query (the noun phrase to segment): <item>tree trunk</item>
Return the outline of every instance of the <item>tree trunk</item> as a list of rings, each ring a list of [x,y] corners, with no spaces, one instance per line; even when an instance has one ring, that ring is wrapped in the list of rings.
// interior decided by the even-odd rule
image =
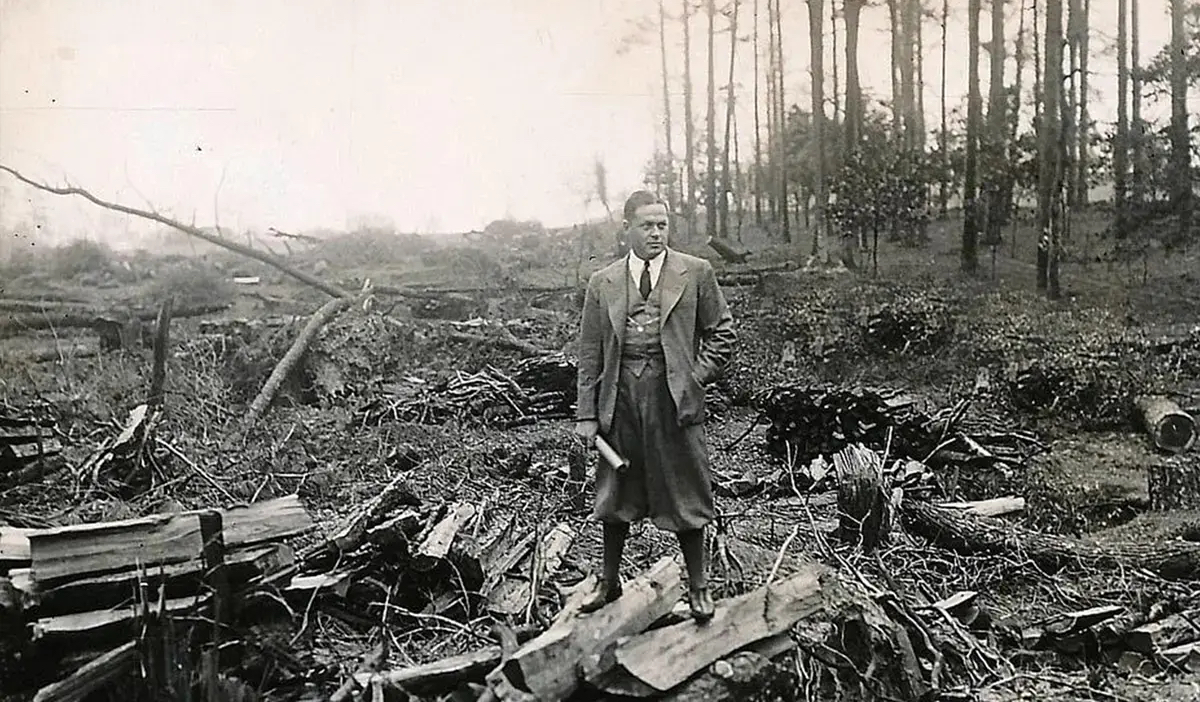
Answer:
[[[901,506],[902,519],[907,528],[941,546],[965,554],[1017,554],[1047,568],[1056,569],[1073,567],[1119,569],[1144,568],[1165,578],[1178,579],[1193,579],[1200,576],[1200,544],[1184,541],[1170,541],[1158,543],[1130,542],[1113,542],[1095,543],[1063,536],[1040,533],[1002,520],[974,516],[957,509],[940,507],[926,502],[906,499]],[[1058,0],[1048,2],[1048,29],[1053,16],[1053,6]]]
[[[1045,45],[1045,63],[1043,81],[1044,98],[1039,136],[1039,227],[1040,231],[1038,277],[1039,288],[1045,289],[1050,299],[1059,299],[1058,264],[1062,218],[1062,133],[1060,121],[1063,77],[1062,70],[1063,35],[1062,24],[1062,0],[1047,0],[1044,37]]]
[[[705,196],[706,222],[705,237],[719,237],[717,225],[719,212],[717,200],[716,105],[715,62],[715,0],[708,0],[706,8],[707,20],[707,78],[706,153]]]
[[[760,31],[759,8],[759,0],[754,0],[753,5],[754,24],[753,35],[753,44],[754,60],[753,65],[754,83],[753,87],[754,95],[754,143],[755,147],[754,194],[755,223],[760,229],[763,225],[761,185],[763,181],[763,173],[760,118],[760,96],[759,92],[760,78],[760,60],[759,37]]]
[[[823,0],[807,0],[809,20],[811,97],[811,108],[813,116],[812,135],[812,143],[815,155],[815,162],[813,167],[814,199],[811,256],[815,258],[819,255],[821,237],[824,232],[825,208],[828,200],[825,178],[825,136],[823,42]]]
[[[1068,207],[1074,208],[1079,200],[1076,188],[1075,168],[1078,161],[1078,122],[1080,47],[1080,24],[1082,17],[1082,0],[1068,0],[1067,9],[1067,28],[1066,37],[1068,50],[1068,77],[1067,88],[1064,92],[1061,115],[1066,146],[1066,157],[1064,162],[1066,195],[1066,203]]]
[[[672,137],[671,104],[669,86],[669,77],[667,59],[667,48],[665,36],[665,28],[666,18],[664,0],[658,1],[659,22],[660,62],[663,96],[665,149],[668,161],[671,165],[672,173],[666,195],[669,207],[673,212],[678,205],[675,192],[676,182]]]
[[[920,0],[911,0],[911,6],[914,18],[916,65],[916,104],[918,129],[917,134],[918,139],[917,146],[920,151],[924,152],[927,139],[927,130],[924,95],[925,91],[924,46],[924,11]]]
[[[1026,38],[1026,0],[1021,0],[1018,32],[1015,44],[1015,75],[1014,86],[1011,98],[1011,113],[1008,126],[1009,130],[1008,137],[1010,146],[1015,144],[1019,134],[1022,89],[1027,49]],[[1011,256],[1016,258],[1016,238],[1019,209],[1019,197],[1014,169],[1007,168],[1004,182],[1004,207],[1009,217],[1011,228]]]
[[[943,0],[941,23],[941,77],[940,104],[941,127],[939,135],[939,149],[943,175],[939,185],[940,214],[943,219],[948,216],[949,186],[950,182],[950,162],[948,150],[948,118],[947,95],[947,59],[949,0]]]
[[[979,206],[977,194],[977,155],[981,124],[981,101],[979,79],[979,23],[981,7],[981,0],[970,0],[968,12],[968,113],[966,131],[966,157],[964,179],[964,218],[961,255],[961,270],[972,276],[978,268],[977,251],[979,220]]]
[[[1128,146],[1132,152],[1132,186],[1131,191],[1133,203],[1140,205],[1146,194],[1145,132],[1141,114],[1142,81],[1140,63],[1140,41],[1139,10],[1140,0],[1130,0],[1129,23],[1129,75],[1131,82],[1131,120],[1129,125],[1132,130],[1132,135]]]
[[[696,199],[695,150],[695,127],[693,111],[693,90],[691,64],[690,19],[690,0],[681,0],[682,9],[681,20],[683,24],[684,84],[685,147],[686,197],[687,208],[685,213],[687,225],[685,235],[685,241],[692,239],[695,227]]]
[[[1177,243],[1185,243],[1190,236],[1192,191],[1190,159],[1190,136],[1188,127],[1187,100],[1188,79],[1184,15],[1186,0],[1170,0],[1171,20],[1171,60],[1170,65],[1171,115],[1170,126],[1172,179],[1171,204],[1177,218]]]
[[[1004,0],[992,0],[989,63],[990,70],[988,116],[988,146],[986,150],[988,181],[986,188],[988,200],[987,207],[985,243],[994,248],[1002,242],[1002,228],[1004,217],[1004,183],[1010,168],[1007,155],[1007,92],[1004,82],[1004,64],[1006,57],[1004,30]]]
[[[904,108],[902,103],[900,74],[902,33],[897,4],[898,0],[887,0],[887,6],[889,18],[890,52],[891,108],[892,132],[895,138],[900,138],[902,127],[902,112]]]
[[[1153,510],[1160,511],[1181,509],[1194,510],[1200,508],[1200,467],[1183,457],[1175,456],[1152,464],[1147,470],[1147,481],[1150,503]]]
[[[1116,238],[1123,239],[1128,235],[1127,173],[1128,169],[1129,124],[1127,112],[1129,79],[1130,75],[1127,62],[1128,50],[1128,0],[1118,0],[1117,5],[1118,18],[1117,35],[1117,75],[1118,79],[1117,112],[1117,121],[1113,147],[1114,202],[1115,217],[1114,226]]]
[[[1034,104],[1035,110],[1033,126],[1036,135],[1041,133],[1040,127],[1044,100],[1042,81],[1044,66],[1042,58],[1043,34],[1040,16],[1039,3],[1043,0],[1032,0],[1033,17],[1032,38],[1034,69]]]
[[[1081,9],[1082,13],[1079,29],[1078,43],[1079,49],[1079,72],[1078,115],[1077,132],[1078,144],[1076,149],[1075,178],[1075,207],[1086,207],[1089,201],[1089,180],[1088,176],[1091,127],[1088,109],[1089,69],[1089,44],[1090,10],[1091,0],[1082,0]]]
[[[728,83],[726,87],[726,106],[722,171],[722,185],[720,199],[720,229],[722,236],[729,237],[729,199],[733,191],[731,179],[731,159],[730,155],[735,101],[734,76],[736,56],[739,0],[733,0],[730,30],[730,45],[728,75]]]
[[[843,117],[839,78],[838,46],[837,13],[837,0],[830,0],[831,49],[832,71],[832,90],[833,112],[833,120],[836,125]]]
[[[844,16],[846,36],[846,95],[845,118],[845,158],[848,158],[858,150],[864,117],[863,98],[859,80],[858,59],[858,46],[861,11],[865,0],[843,0]]]
[[[789,188],[787,162],[787,117],[784,81],[784,55],[782,47],[782,25],[781,0],[776,0],[774,7],[776,65],[777,73],[777,88],[776,92],[777,116],[780,137],[775,154],[779,161],[778,179],[778,196],[781,204],[780,211],[784,241],[791,243],[792,239],[789,213],[787,205],[789,201]]]
[[[916,50],[919,20],[919,3],[915,0],[905,0],[901,7],[900,24],[902,42],[900,46],[900,80],[903,126],[905,137],[904,146],[912,152],[920,148],[923,142],[920,133],[922,129],[917,100],[917,61]]]

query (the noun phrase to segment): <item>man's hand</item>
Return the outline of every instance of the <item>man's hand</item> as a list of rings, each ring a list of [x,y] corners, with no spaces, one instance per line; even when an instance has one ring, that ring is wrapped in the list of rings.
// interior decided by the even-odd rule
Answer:
[[[574,434],[578,437],[580,441],[588,446],[594,445],[595,438],[599,432],[599,422],[596,420],[582,420],[576,422]]]

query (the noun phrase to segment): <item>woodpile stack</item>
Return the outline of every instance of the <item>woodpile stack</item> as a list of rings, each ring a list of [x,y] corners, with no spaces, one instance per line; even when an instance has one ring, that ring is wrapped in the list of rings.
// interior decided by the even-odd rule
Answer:
[[[1091,357],[1061,354],[1044,356],[1014,365],[1008,371],[1006,394],[1015,409],[1036,416],[1052,413],[1056,419],[1077,423],[1085,429],[1110,429],[1132,425],[1135,411],[1134,403],[1136,392],[1131,380],[1112,355],[1097,354]]]
[[[560,353],[526,358],[516,365],[511,375],[490,366],[476,373],[457,372],[440,382],[432,384],[417,380],[389,386],[384,397],[373,399],[359,410],[368,422],[395,421],[440,424],[450,421],[477,421],[492,426],[509,428],[546,420],[572,417],[575,401],[575,363]]]
[[[56,436],[54,420],[49,418],[22,417],[11,415],[0,415],[0,488],[24,483],[41,476],[53,466],[61,461],[62,443]]]
[[[40,652],[67,658],[77,666],[64,679],[42,688],[36,700],[78,700],[132,668],[137,661],[135,644],[152,618],[205,616],[217,627],[234,622],[246,603],[248,589],[294,570],[296,557],[285,541],[309,530],[314,524],[295,495],[248,506],[157,515],[136,519],[41,529],[0,528],[0,612],[9,623],[3,645],[32,651],[27,664],[33,665]]]

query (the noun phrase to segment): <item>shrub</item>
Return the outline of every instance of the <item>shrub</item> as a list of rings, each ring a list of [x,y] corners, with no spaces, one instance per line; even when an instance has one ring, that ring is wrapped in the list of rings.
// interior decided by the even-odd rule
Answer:
[[[177,308],[232,304],[235,294],[234,287],[220,272],[211,267],[193,262],[185,262],[166,269],[158,275],[147,290],[156,303],[160,303],[169,296],[174,296],[174,303]]]
[[[112,273],[116,268],[116,254],[104,243],[83,239],[77,239],[65,245],[56,247],[50,250],[47,261],[50,271],[57,277],[63,279],[74,279],[88,274],[105,275]]]

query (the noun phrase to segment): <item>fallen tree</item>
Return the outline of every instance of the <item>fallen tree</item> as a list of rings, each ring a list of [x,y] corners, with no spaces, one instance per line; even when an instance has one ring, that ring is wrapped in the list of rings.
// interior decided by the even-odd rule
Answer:
[[[982,554],[1011,554],[1030,559],[1043,567],[1056,570],[1077,566],[1099,568],[1145,569],[1162,577],[1174,579],[1200,579],[1200,543],[1173,541],[1154,543],[1130,542],[1111,542],[1101,543],[1038,532],[1002,521],[973,515],[962,509],[941,507],[927,502],[907,499],[901,503],[902,521],[907,528],[938,545],[967,555]]]

